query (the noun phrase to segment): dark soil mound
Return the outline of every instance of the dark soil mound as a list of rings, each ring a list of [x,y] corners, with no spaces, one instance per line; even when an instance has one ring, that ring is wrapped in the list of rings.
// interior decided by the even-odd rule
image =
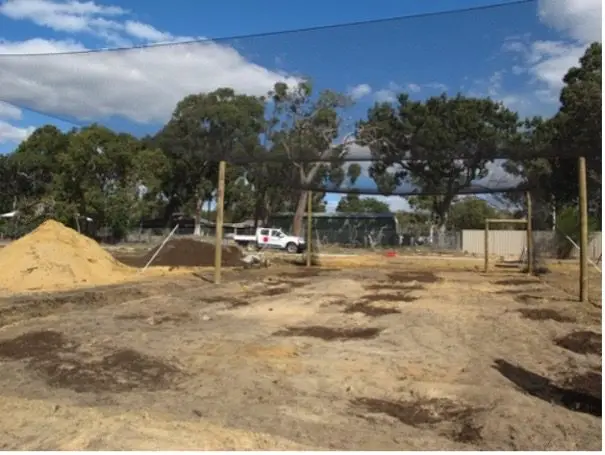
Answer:
[[[559,346],[563,348],[579,354],[593,354],[602,355],[602,335],[591,331],[577,331],[555,340],[555,343]]]
[[[174,239],[167,242],[152,262],[150,266],[162,266],[175,267],[182,266],[187,267],[210,266],[214,266],[215,244],[204,242],[189,238],[183,238],[181,239]],[[241,266],[242,251],[236,246],[224,246],[222,249],[222,266]],[[143,267],[153,256],[160,247],[158,246],[142,256],[118,258],[123,262],[136,267]]]

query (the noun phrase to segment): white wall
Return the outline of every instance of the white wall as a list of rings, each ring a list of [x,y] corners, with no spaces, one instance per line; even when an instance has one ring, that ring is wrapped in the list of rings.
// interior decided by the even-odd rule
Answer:
[[[526,246],[526,231],[500,230],[489,230],[488,246],[490,254],[508,257],[520,257],[522,252]],[[484,230],[462,230],[462,250],[468,254],[484,255]],[[554,241],[554,233],[551,231],[534,231],[534,241],[535,247],[545,255],[548,256],[555,254]],[[602,232],[590,233],[589,246],[589,258],[596,260],[601,255],[602,249]],[[572,256],[578,256],[576,248]]]

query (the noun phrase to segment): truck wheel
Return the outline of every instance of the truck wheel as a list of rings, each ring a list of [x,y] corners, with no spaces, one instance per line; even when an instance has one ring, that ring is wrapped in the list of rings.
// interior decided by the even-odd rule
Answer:
[[[291,242],[286,245],[286,251],[289,253],[293,254],[298,252],[298,247],[295,243]]]

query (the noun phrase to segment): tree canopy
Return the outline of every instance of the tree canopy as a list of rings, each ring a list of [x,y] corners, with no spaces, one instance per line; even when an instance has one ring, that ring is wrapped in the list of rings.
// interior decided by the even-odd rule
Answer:
[[[483,218],[501,216],[500,212],[484,200],[461,195],[492,171],[503,151],[515,153],[502,165],[510,177],[529,188],[545,227],[555,222],[556,213],[573,213],[567,210],[577,204],[577,155],[585,155],[588,163],[590,212],[600,224],[601,200],[601,43],[593,43],[563,79],[559,111],[550,118],[522,118],[501,103],[488,98],[444,94],[418,100],[400,92],[394,102],[374,104],[355,125],[346,119],[353,100],[338,92],[315,90],[309,79],[291,87],[279,82],[263,97],[244,95],[226,86],[209,93],[193,93],[181,99],[166,123],[156,134],[142,138],[116,132],[96,124],[63,132],[52,124],[39,127],[10,154],[0,156],[0,213],[18,210],[24,231],[41,219],[50,216],[76,228],[106,228],[118,239],[146,218],[163,219],[166,225],[175,213],[193,217],[198,231],[203,217],[213,217],[220,158],[227,160],[225,220],[232,221],[254,220],[256,224],[265,223],[274,213],[293,212],[294,234],[299,234],[310,188],[315,212],[325,210],[324,196],[327,189],[347,183],[350,189],[363,177],[365,186],[372,178],[383,195],[396,194],[402,186],[419,193],[407,199],[415,214],[397,216],[419,225],[443,229],[481,228]],[[336,206],[338,212],[389,212],[388,203],[359,194],[345,195]],[[347,157],[352,146],[369,148],[372,160],[367,177],[360,166]],[[510,193],[505,198],[524,211],[523,193]]]
[[[564,85],[560,97],[560,110],[552,117],[547,119],[537,118],[525,120],[523,129],[518,135],[516,146],[519,150],[519,159],[507,161],[505,169],[510,173],[518,177],[532,188],[532,196],[536,202],[543,219],[537,221],[555,223],[550,214],[578,204],[578,156],[585,156],[587,161],[588,177],[589,209],[591,215],[601,221],[601,152],[602,129],[601,120],[601,43],[593,43],[586,50],[577,67],[570,68],[563,80]],[[524,159],[523,155],[529,152],[544,154],[544,158]],[[524,205],[517,195],[512,194],[507,197],[514,202]]]
[[[343,197],[339,202],[336,209],[337,212],[350,213],[386,213],[390,212],[390,208],[388,204],[375,198],[369,197],[361,198],[358,194],[350,193]]]
[[[441,230],[445,230],[450,207],[456,196],[475,181],[486,176],[488,171],[487,166],[515,136],[518,124],[518,116],[500,103],[495,102],[488,98],[482,99],[461,96],[449,97],[445,94],[422,101],[414,101],[406,94],[400,94],[396,103],[378,103],[368,111],[368,119],[358,123],[358,132],[362,144],[369,146],[373,159],[370,173],[384,194],[391,194],[401,185],[405,183],[416,185],[421,191],[434,194],[430,200],[435,223]]]

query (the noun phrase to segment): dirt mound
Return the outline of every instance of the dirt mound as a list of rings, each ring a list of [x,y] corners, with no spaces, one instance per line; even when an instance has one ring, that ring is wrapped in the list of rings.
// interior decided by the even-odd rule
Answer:
[[[278,450],[319,450],[319,447],[310,447],[282,438],[264,433],[260,433],[219,426],[203,419],[189,420],[176,420],[169,414],[137,411],[117,412],[100,407],[74,406],[62,401],[59,406],[56,402],[8,397],[0,397],[0,409],[3,415],[11,418],[2,421],[3,437],[0,447],[5,450],[15,449],[28,450],[43,448],[51,450],[243,450],[261,451]]]
[[[29,234],[13,242],[0,250],[0,289],[10,292],[47,291],[72,288],[79,286],[94,286],[121,282],[133,276],[136,271],[117,261],[93,240],[84,236],[54,220],[48,220]]]
[[[595,354],[602,355],[602,335],[591,331],[577,331],[556,339],[554,343],[563,348],[579,354]]]
[[[180,266],[191,267],[214,266],[215,245],[211,243],[199,241],[195,239],[187,238],[173,239],[167,242],[152,262],[151,266],[161,266],[176,267]],[[227,246],[222,248],[222,266],[241,266],[242,251],[237,246]],[[129,258],[127,264],[135,266],[142,267],[155,255],[161,244],[144,255],[136,258]]]

